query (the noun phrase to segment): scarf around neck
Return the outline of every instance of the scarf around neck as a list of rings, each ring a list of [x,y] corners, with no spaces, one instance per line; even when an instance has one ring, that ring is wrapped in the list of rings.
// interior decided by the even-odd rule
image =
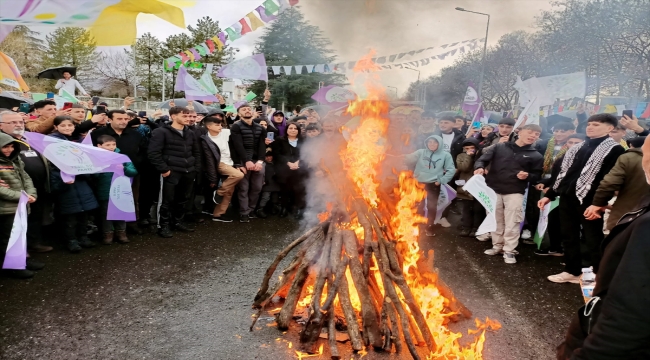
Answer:
[[[551,171],[554,160],[559,158],[565,154],[568,149],[568,147],[566,144],[562,146],[558,153],[555,157],[553,156],[555,145],[555,138],[553,137],[549,140],[544,156],[543,171],[543,175],[547,174]]]

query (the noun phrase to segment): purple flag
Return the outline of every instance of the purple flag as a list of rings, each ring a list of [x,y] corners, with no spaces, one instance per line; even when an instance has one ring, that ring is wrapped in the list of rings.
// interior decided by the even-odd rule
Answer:
[[[188,100],[196,100],[218,102],[219,100],[217,97],[210,93],[200,84],[198,80],[194,79],[186,70],[185,66],[180,66],[178,71],[177,78],[174,90],[177,91],[185,91],[185,98]]]
[[[61,170],[62,177],[65,176],[109,172],[120,173],[119,177],[114,175],[111,185],[111,192],[116,188],[116,194],[111,193],[111,199],[115,204],[115,208],[127,213],[130,209],[126,204],[125,198],[129,198],[133,204],[133,198],[130,186],[128,190],[122,185],[124,181],[122,168],[114,165],[121,165],[131,161],[126,155],[87,145],[64,140],[33,132],[29,132],[24,135],[30,146],[42,154],[51,162]],[[109,210],[108,220],[125,220],[126,214],[117,215]],[[135,219],[135,208],[133,207],[130,219]],[[118,185],[113,183],[119,179]]]
[[[114,170],[109,193],[109,201],[107,215],[108,220],[136,221],[135,207],[132,189],[132,178],[125,176],[124,173],[123,168],[118,165],[113,165],[111,170]]]
[[[28,201],[28,195],[25,191],[21,191],[21,195],[18,202],[18,205],[6,251],[4,262],[2,266],[3,269],[10,269],[23,270],[26,268],[27,248],[26,234],[27,228],[27,210],[26,206]]]
[[[462,110],[465,112],[471,112],[472,116],[478,111],[481,100],[478,95],[478,92],[474,83],[470,81],[468,86],[464,100],[462,106]]]
[[[328,105],[334,108],[342,107],[348,105],[349,101],[354,101],[357,97],[354,92],[344,88],[335,85],[331,85],[322,88],[317,91],[311,98],[320,103],[324,105]]]
[[[451,204],[452,200],[456,198],[456,191],[447,184],[441,185],[436,212],[436,216],[435,221],[436,223],[441,219],[443,211]]]
[[[217,71],[217,76],[224,78],[240,79],[245,80],[259,80],[268,81],[268,77],[266,61],[264,55],[265,54],[257,54],[237,60],[224,66]]]

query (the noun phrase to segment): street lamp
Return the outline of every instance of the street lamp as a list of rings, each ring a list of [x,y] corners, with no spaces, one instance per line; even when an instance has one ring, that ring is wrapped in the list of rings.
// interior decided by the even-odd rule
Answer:
[[[154,50],[149,46],[146,47],[155,55],[162,59],[162,100],[160,101],[164,102],[165,100],[165,58]]]
[[[484,41],[483,57],[482,62],[478,92],[479,97],[481,97],[483,84],[486,57],[487,43],[489,27],[490,19],[490,15],[485,13],[477,12],[464,9],[460,7],[456,7],[455,10],[459,11],[472,13],[487,16],[487,22],[486,33]]]
[[[421,74],[419,70],[407,67],[406,69],[419,72],[418,73],[418,80],[417,78],[418,89],[416,101],[420,101],[421,93],[421,92],[420,75]]]
[[[398,91],[397,87],[391,86],[387,86],[387,88],[391,88],[395,90],[395,97],[397,100],[398,96]]]

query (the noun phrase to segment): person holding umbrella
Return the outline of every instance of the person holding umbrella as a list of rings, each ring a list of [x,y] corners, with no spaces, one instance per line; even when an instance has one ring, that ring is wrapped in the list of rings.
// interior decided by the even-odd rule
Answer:
[[[63,78],[58,80],[56,86],[55,84],[55,89],[59,89],[59,95],[62,95],[62,90],[66,90],[69,94],[75,95],[75,89],[78,89],[83,96],[89,96],[79,82],[75,79],[73,79],[71,73],[67,71],[63,71]]]

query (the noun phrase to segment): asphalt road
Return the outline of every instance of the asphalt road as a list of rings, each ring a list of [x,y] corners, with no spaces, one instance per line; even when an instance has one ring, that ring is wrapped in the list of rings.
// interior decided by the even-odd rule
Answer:
[[[250,306],[264,271],[278,251],[296,237],[301,227],[292,219],[271,218],[244,224],[204,223],[192,234],[177,234],[173,239],[162,239],[153,235],[131,236],[132,244],[104,246],[72,255],[59,248],[48,254],[38,254],[34,257],[48,264],[46,268],[28,281],[0,278],[0,359],[296,359],[287,342],[297,343],[296,330],[283,335],[274,327],[266,326],[273,321],[268,315],[261,318],[254,333],[248,331],[253,311]],[[474,239],[457,237],[453,229],[441,229],[435,237],[421,239],[422,248],[435,250],[435,264],[458,298],[480,319],[488,316],[502,322],[503,328],[495,333],[488,333],[484,353],[485,359],[553,359],[555,348],[561,341],[571,316],[582,303],[579,287],[573,284],[553,284],[544,279],[547,275],[561,271],[560,258],[535,257],[532,246],[520,245],[517,265],[506,265],[501,257],[484,255],[482,251],[492,245]],[[408,355],[370,353],[364,359],[409,359]],[[454,324],[454,330],[465,332],[474,326],[472,320]],[[361,358],[346,351],[344,359]]]

